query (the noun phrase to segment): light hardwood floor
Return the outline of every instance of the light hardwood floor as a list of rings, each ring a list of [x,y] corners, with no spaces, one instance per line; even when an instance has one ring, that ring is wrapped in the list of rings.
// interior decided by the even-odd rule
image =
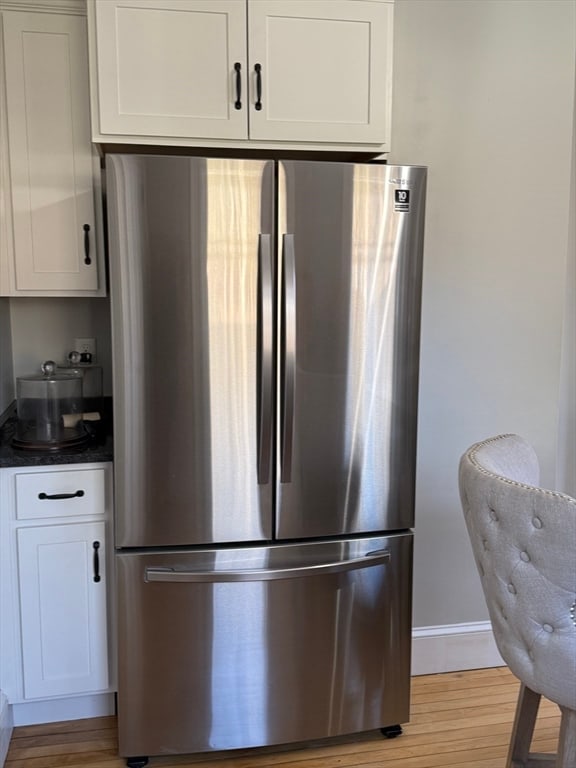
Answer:
[[[388,741],[377,732],[296,747],[253,750],[203,755],[151,758],[149,768],[191,767],[200,768],[504,768],[519,684],[506,668],[413,677],[411,719],[404,727],[404,735]],[[14,730],[5,768],[122,768],[126,762],[117,756],[116,721],[113,716],[48,725],[20,727]],[[539,752],[556,751],[559,724],[559,709],[549,702],[543,701],[538,717],[533,749]]]

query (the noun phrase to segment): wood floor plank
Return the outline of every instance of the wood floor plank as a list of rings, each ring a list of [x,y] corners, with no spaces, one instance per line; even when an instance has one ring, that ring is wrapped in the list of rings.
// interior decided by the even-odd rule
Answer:
[[[89,732],[77,731],[65,732],[56,734],[48,733],[39,733],[35,735],[27,736],[19,736],[14,739],[14,747],[20,749],[26,747],[40,747],[44,745],[56,744],[63,745],[85,742],[89,733],[92,741],[98,741],[108,739],[116,739],[116,725],[114,721],[113,726],[107,729],[94,730]]]
[[[42,746],[20,747],[14,747],[13,754],[18,759],[31,759],[38,756],[59,755],[63,753],[70,754],[76,754],[116,748],[117,742],[117,738],[108,738],[95,741],[91,741],[87,740],[74,743],[68,743],[64,745],[58,743],[46,744]]]
[[[491,680],[497,681],[503,679],[511,680],[515,678],[507,667],[497,667],[459,671],[426,675],[419,675],[412,678],[413,685],[420,686],[432,685],[440,681],[444,684],[451,684],[456,681],[466,681],[469,685],[473,685],[475,681],[484,683],[483,682]]]
[[[116,729],[116,718],[113,716],[105,716],[78,720],[57,722],[49,724],[49,729],[51,734],[62,733],[70,733],[75,732],[84,733],[90,730]],[[31,736],[37,734],[45,734],[47,728],[46,724],[22,726],[15,728],[12,739]]]
[[[509,684],[478,688],[462,687],[463,688],[450,687],[450,701],[470,699],[473,694],[477,699],[486,696],[492,700],[496,697],[501,697],[506,700],[516,700],[518,693],[519,686],[513,686]],[[412,689],[411,696],[411,700],[412,704],[423,704],[427,702],[445,701],[446,688],[440,690],[432,690],[426,689],[417,691]]]
[[[404,735],[392,740],[383,739],[379,731],[300,745],[204,754],[155,757],[150,759],[150,768],[503,768],[513,721],[519,684],[507,668],[499,668],[417,677],[412,680],[411,721],[404,725]],[[103,717],[83,720],[15,728],[4,768],[125,768],[125,760],[117,755],[116,717]],[[539,711],[533,747],[539,752],[556,751],[560,719],[558,707],[544,700]]]
[[[411,682],[413,687],[417,688],[430,687],[437,685],[456,687],[465,683],[467,687],[506,684],[515,678],[509,668],[505,667],[495,667],[497,668],[480,669],[424,675],[413,676]]]

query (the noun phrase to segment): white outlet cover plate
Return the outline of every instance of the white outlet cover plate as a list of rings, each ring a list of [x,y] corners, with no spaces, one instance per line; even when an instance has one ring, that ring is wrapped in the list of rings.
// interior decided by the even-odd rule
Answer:
[[[89,353],[94,357],[96,353],[96,340],[93,338],[74,338],[74,350],[81,353]]]

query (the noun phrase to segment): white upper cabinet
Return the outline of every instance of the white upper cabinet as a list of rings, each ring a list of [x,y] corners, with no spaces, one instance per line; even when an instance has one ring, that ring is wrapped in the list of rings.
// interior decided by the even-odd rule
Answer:
[[[2,99],[6,106],[2,134],[2,222],[6,229],[2,242],[2,295],[64,295],[73,296],[102,295],[104,291],[103,261],[101,257],[100,226],[95,199],[95,157],[91,146],[86,19],[80,15],[57,13],[2,10],[4,70]]]
[[[363,149],[376,152],[389,151],[392,57],[393,2],[389,0],[87,0],[91,50],[91,80],[94,141],[240,147],[244,146],[334,149]]]
[[[101,133],[183,137],[194,136],[247,139],[246,108],[235,109],[235,63],[241,67],[238,77],[246,83],[246,63],[245,6],[243,0],[106,0],[95,5],[98,64],[98,89]]]
[[[388,98],[391,86],[392,22],[392,3],[354,0],[256,0],[249,3],[248,32],[252,95],[249,117],[251,139],[316,142],[386,143],[390,112]],[[261,97],[259,104],[257,91],[259,78]]]

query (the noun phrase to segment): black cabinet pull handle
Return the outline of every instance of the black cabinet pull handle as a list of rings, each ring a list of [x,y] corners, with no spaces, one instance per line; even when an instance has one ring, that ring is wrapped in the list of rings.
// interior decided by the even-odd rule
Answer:
[[[42,492],[37,495],[40,500],[55,500],[70,499],[78,497],[83,497],[86,493],[82,490],[78,490],[73,493],[49,494]]]
[[[84,262],[87,266],[91,264],[90,249],[90,241],[89,239],[90,225],[84,223],[83,227],[84,235],[84,251],[85,255]]]
[[[236,75],[236,100],[234,104],[235,109],[239,111],[242,107],[241,98],[241,63],[237,62],[234,64],[234,68]]]
[[[101,578],[99,572],[99,556],[98,551],[100,547],[100,541],[94,541],[92,546],[94,551],[93,558],[93,571],[94,569],[93,581],[97,583],[101,581]]]
[[[255,105],[255,109],[258,111],[262,110],[262,85],[261,66],[258,62],[254,67],[256,75],[256,93],[257,97]]]

